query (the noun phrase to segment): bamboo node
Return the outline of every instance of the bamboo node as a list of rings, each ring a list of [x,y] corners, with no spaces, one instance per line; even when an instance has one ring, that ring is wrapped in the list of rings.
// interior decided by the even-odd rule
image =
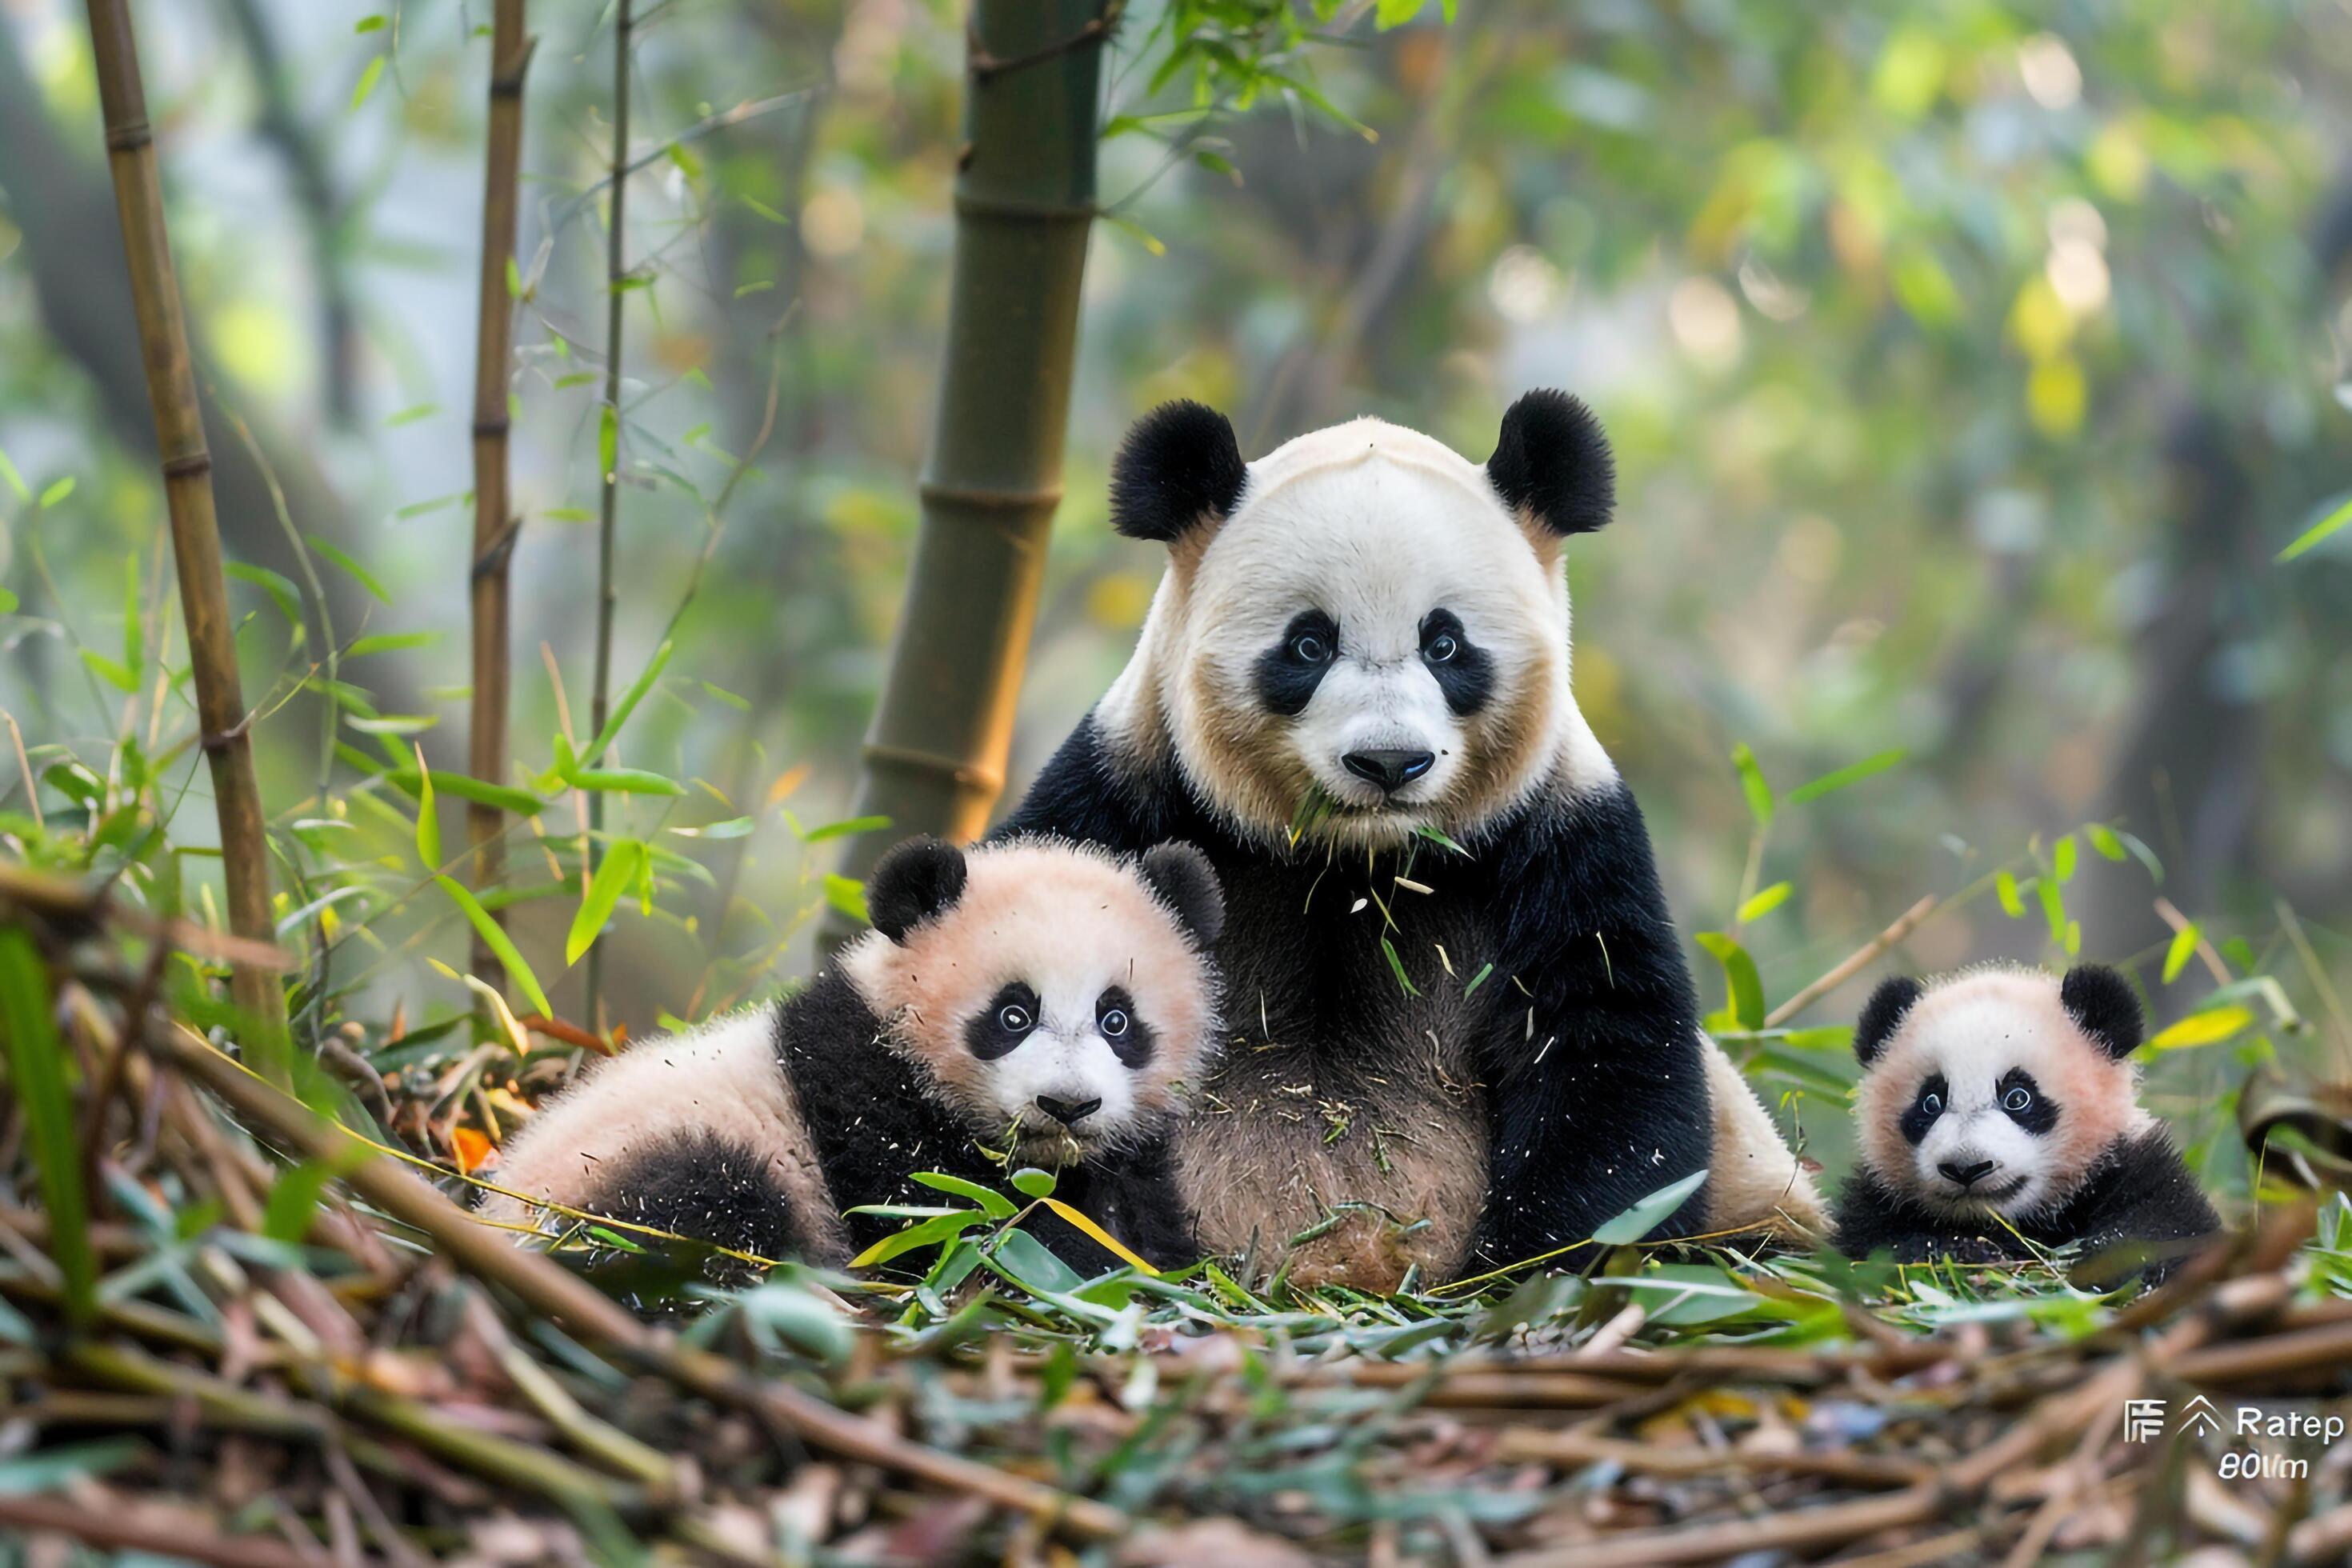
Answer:
[[[161,472],[167,480],[204,477],[210,472],[213,464],[207,449],[201,448],[192,453],[187,453],[167,458],[161,465]]]
[[[508,434],[511,426],[511,417],[502,414],[493,417],[478,418],[472,423],[472,434],[476,438],[501,437]]]
[[[1026,223],[1048,226],[1063,224],[1089,225],[1101,210],[1093,202],[1076,203],[1035,202],[985,195],[961,190],[954,195],[954,205],[960,216],[1009,223]]]
[[[478,580],[503,572],[519,539],[520,520],[519,516],[509,519],[497,536],[476,558],[470,570],[471,578]]]
[[[985,83],[997,77],[1106,40],[1121,7],[1116,5],[1108,7],[1104,16],[1087,21],[1076,33],[1020,56],[996,57],[987,49],[973,24],[967,23],[968,73],[976,83]]]
[[[110,152],[132,152],[153,144],[154,137],[149,122],[142,119],[107,128],[105,141]]]
[[[924,501],[995,510],[1051,510],[1058,506],[1064,493],[1059,486],[1027,489],[1002,489],[960,486],[925,479],[919,484],[919,494]]]
[[[985,789],[992,795],[1002,790],[1003,782],[1001,771],[923,750],[869,741],[862,749],[862,755],[869,764],[947,777],[964,789]]]

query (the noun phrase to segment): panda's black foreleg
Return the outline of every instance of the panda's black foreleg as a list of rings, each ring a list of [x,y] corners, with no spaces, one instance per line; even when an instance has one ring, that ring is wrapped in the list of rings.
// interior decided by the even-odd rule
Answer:
[[[766,1154],[691,1130],[671,1136],[633,1153],[620,1168],[604,1173],[603,1201],[583,1206],[623,1221],[770,1259],[790,1257],[805,1245],[805,1232]],[[724,1270],[730,1276],[753,1272],[748,1264]]]
[[[1578,801],[1566,816],[1551,815],[1475,852],[1502,931],[1508,982],[1482,1064],[1490,1110],[1489,1188],[1478,1252],[1490,1266],[1512,1264],[1589,1239],[1595,1229],[1653,1194],[1710,1165],[1713,1130],[1695,994],[1666,908],[1640,812],[1621,784]],[[1703,1232],[1707,1199],[1704,1185],[1650,1233],[1662,1238]]]

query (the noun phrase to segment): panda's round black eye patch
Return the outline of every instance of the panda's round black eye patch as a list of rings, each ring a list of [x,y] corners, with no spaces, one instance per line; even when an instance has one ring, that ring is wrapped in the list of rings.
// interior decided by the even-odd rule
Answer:
[[[1149,1026],[1137,1015],[1134,1001],[1124,986],[1113,985],[1103,992],[1097,1001],[1097,1031],[1126,1068],[1139,1068],[1150,1059],[1156,1047],[1156,1037]]]
[[[2034,1079],[2022,1068],[2012,1068],[1996,1084],[1995,1101],[2016,1124],[2032,1134],[2046,1134],[2055,1127],[2061,1109],[2058,1102],[2047,1096]]]
[[[1490,699],[1494,682],[1494,665],[1490,655],[1472,642],[1460,618],[1453,612],[1440,606],[1423,617],[1419,629],[1421,657],[1455,717],[1467,717],[1482,709]]]
[[[1914,1100],[1900,1119],[1899,1129],[1908,1143],[1916,1147],[1944,1112],[1948,1103],[1949,1088],[1942,1074],[1936,1074],[1923,1082]]]
[[[1339,647],[1338,625],[1328,615],[1318,609],[1307,609],[1292,617],[1276,646],[1260,654],[1255,665],[1255,679],[1259,698],[1269,710],[1283,717],[1294,717],[1302,712],[1336,659]]]
[[[1023,981],[1008,983],[967,1023],[965,1033],[967,1047],[977,1059],[992,1060],[1006,1055],[1020,1046],[1035,1028],[1039,1020],[1040,999],[1034,990]]]

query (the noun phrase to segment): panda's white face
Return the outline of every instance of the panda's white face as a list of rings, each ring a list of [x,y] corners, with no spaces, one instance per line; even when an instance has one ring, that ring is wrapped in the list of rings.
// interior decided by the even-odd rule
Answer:
[[[1864,1158],[1890,1188],[1939,1215],[2024,1220],[2062,1207],[2111,1143],[2148,1125],[2136,1100],[2137,1079],[2132,1065],[2102,1050],[2062,1005],[2057,979],[2032,972],[1996,969],[1965,973],[1927,991],[1914,1003],[1862,1079],[1860,1110]]]
[[[1101,850],[1047,840],[971,849],[965,879],[953,902],[893,941],[876,931],[843,951],[842,967],[886,1026],[887,1044],[917,1066],[980,1142],[1012,1152],[1015,1163],[1062,1167],[1147,1142],[1181,1109],[1181,1096],[1207,1069],[1215,1048],[1216,990],[1213,973],[1170,910],[1155,899],[1133,868]]]
[[[1113,721],[1130,709],[1149,679],[1172,733],[1174,753],[1195,789],[1243,832],[1276,840],[1297,829],[1331,844],[1396,845],[1422,827],[1466,837],[1564,765],[1578,786],[1615,776],[1573,706],[1569,689],[1569,608],[1556,539],[1530,531],[1504,506],[1480,469],[1433,440],[1375,420],[1362,420],[1301,437],[1251,466],[1240,502],[1221,525],[1179,540],[1136,663],[1104,705]]]

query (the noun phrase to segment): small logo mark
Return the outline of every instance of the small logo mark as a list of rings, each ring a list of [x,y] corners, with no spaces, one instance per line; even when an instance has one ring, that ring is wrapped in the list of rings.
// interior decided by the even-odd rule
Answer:
[[[2180,1424],[2183,1429],[2199,1435],[2210,1436],[2221,1434],[2224,1425],[2216,1408],[2207,1397],[2200,1394],[2194,1396],[2183,1408]]]
[[[2125,1440],[2129,1443],[2146,1443],[2155,1441],[2162,1436],[2166,1422],[2166,1402],[2160,1399],[2144,1398],[2126,1401],[2124,1407],[2123,1425]]]

